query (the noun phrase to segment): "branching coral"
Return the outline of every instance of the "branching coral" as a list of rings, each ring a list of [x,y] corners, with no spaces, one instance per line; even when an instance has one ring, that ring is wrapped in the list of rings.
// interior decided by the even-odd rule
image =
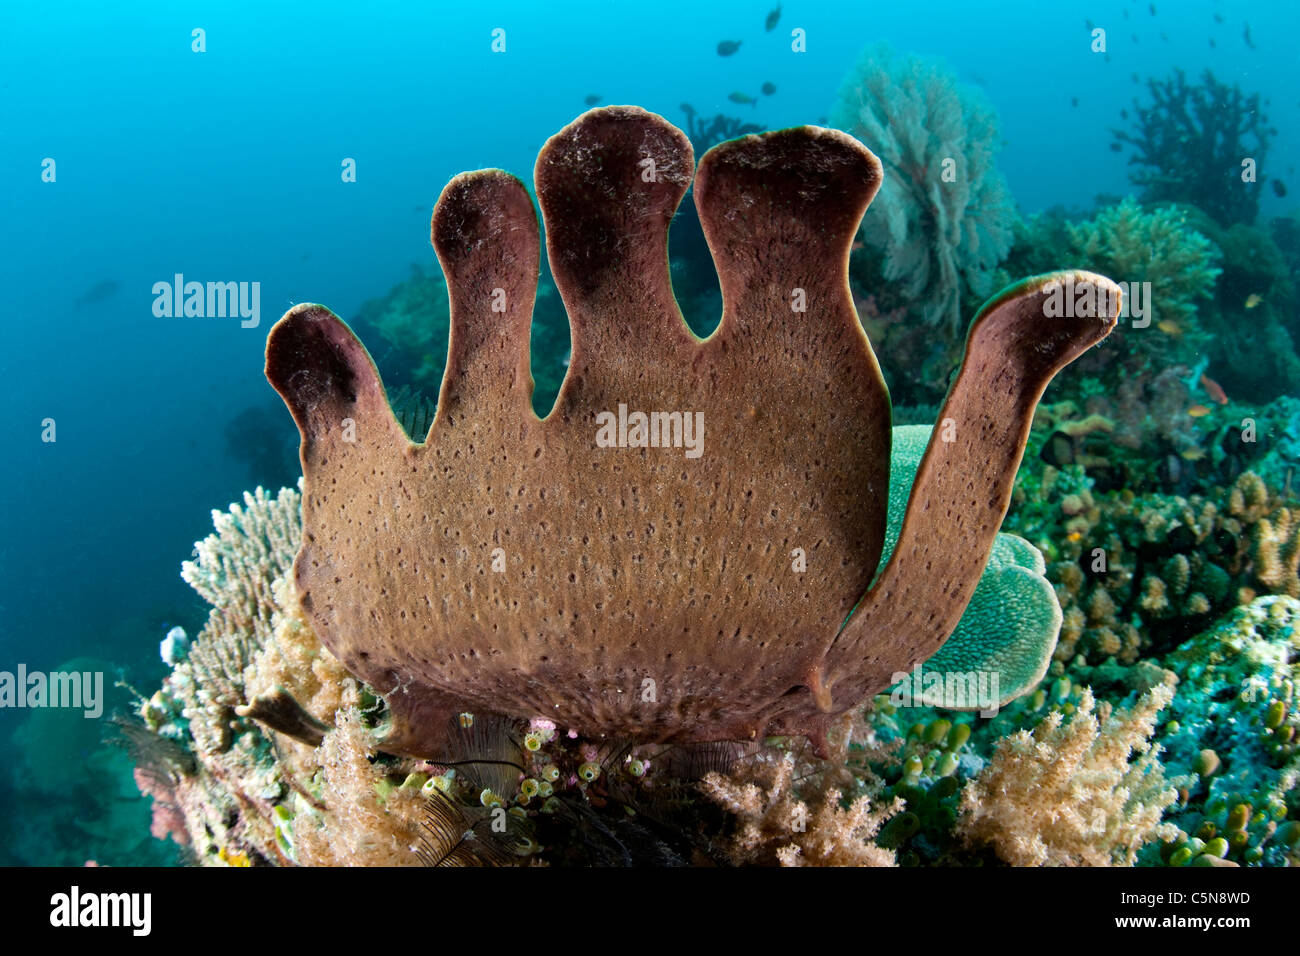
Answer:
[[[229,745],[228,730],[233,708],[248,702],[245,687],[246,669],[273,637],[279,607],[274,586],[291,568],[301,537],[300,495],[292,489],[282,489],[274,499],[260,488],[244,495],[244,505],[232,504],[229,512],[212,511],[215,533],[195,545],[195,560],[182,564],[182,576],[213,608],[186,661],[188,708],[207,710],[207,718],[196,723],[200,730],[197,742],[201,750],[223,750]]]
[[[1148,79],[1151,103],[1134,103],[1137,130],[1113,130],[1115,139],[1136,149],[1128,162],[1139,167],[1131,178],[1143,188],[1145,201],[1170,201],[1195,203],[1224,225],[1255,220],[1260,190],[1265,179],[1267,151],[1276,130],[1270,127],[1258,94],[1246,95],[1237,87],[1220,82],[1206,69],[1200,84],[1189,84],[1183,71],[1178,69],[1168,80]],[[1243,181],[1243,161],[1252,160],[1259,174],[1249,181]]]
[[[1157,748],[1150,743],[1158,713],[1173,699],[1172,688],[1162,685],[1146,693],[1131,709],[1097,714],[1092,694],[1086,690],[1072,719],[1065,723],[1059,710],[1048,715],[1032,732],[1022,731],[1001,741],[987,767],[964,788],[958,830],[971,843],[990,843],[1004,862],[1021,866],[1058,865],[1133,865],[1140,847],[1152,839],[1172,840],[1178,833],[1173,826],[1161,823],[1162,813],[1176,801],[1177,791],[1165,779]]]
[[[1142,328],[1121,326],[1113,347],[1124,347],[1153,356],[1161,366],[1181,356],[1194,355],[1206,342],[1194,319],[1197,300],[1210,298],[1219,270],[1216,264],[1220,254],[1210,241],[1186,224],[1186,214],[1172,207],[1145,211],[1134,199],[1128,197],[1118,205],[1101,211],[1093,220],[1067,227],[1081,264],[1089,268],[1103,269],[1127,283],[1150,283],[1149,326]]]
[[[992,292],[993,272],[1011,247],[1015,211],[1005,182],[995,166],[998,134],[995,112],[975,91],[961,88],[947,68],[914,56],[897,57],[886,45],[869,48],[843,83],[831,117],[831,123],[873,146],[887,172],[877,200],[861,224],[864,243],[884,256],[884,278],[903,284],[920,317],[955,337],[960,331],[962,298],[966,290],[981,298]]]
[[[875,810],[868,792],[846,801],[840,789],[827,785],[824,774],[800,774],[798,762],[794,753],[770,751],[748,760],[729,776],[711,772],[700,785],[705,795],[736,816],[736,830],[730,841],[729,854],[733,862],[798,866],[893,866],[894,852],[873,841],[883,823],[900,811],[903,801],[896,799]]]

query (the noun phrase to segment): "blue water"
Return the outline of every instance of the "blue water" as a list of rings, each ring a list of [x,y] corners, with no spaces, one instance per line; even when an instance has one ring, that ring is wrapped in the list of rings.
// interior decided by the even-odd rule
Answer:
[[[1298,135],[1293,42],[1300,33],[1300,6],[1290,3],[1159,2],[1154,17],[1145,2],[1041,3],[928,3],[917,13],[900,4],[787,2],[775,31],[762,30],[771,1],[647,5],[498,3],[486,13],[447,3],[336,4],[323,0],[287,12],[252,3],[4,4],[0,11],[0,196],[4,406],[0,421],[4,463],[0,491],[0,668],[50,669],[79,654],[111,661],[148,685],[165,628],[178,622],[195,631],[206,612],[177,573],[195,541],[210,531],[210,514],[256,484],[293,480],[272,468],[261,474],[229,449],[224,429],[250,406],[265,410],[286,443],[297,441],[292,422],[262,376],[262,351],[269,326],[293,303],[319,300],[344,317],[406,276],[411,262],[432,263],[427,217],[443,184],[461,170],[499,165],[530,182],[535,155],[545,139],[585,109],[584,96],[640,105],[682,125],[681,102],[772,128],[826,120],[841,80],[866,45],[886,38],[898,51],[943,56],[963,80],[982,89],[1000,114],[1005,143],[999,164],[1023,213],[1130,192],[1124,156],[1110,151],[1110,129],[1141,89],[1129,79],[1212,68],[1220,78],[1271,99],[1273,173],[1291,182]],[[155,318],[151,286],[180,273],[195,279],[261,282],[261,322],[244,329],[236,319]],[[1109,28],[1109,62],[1089,51],[1084,19]],[[767,80],[779,90],[753,107],[727,102],[732,90],[753,91]],[[1295,203],[1268,194],[1259,219],[1290,212]],[[24,715],[0,710],[0,746]],[[118,284],[96,302],[76,303],[103,279]],[[714,49],[723,38],[743,41],[739,54],[722,59]],[[789,51],[793,27],[807,30],[807,53]],[[340,181],[343,158],[357,160],[357,182]],[[206,53],[191,52],[191,29],[206,30]],[[506,53],[491,52],[491,30],[506,29]],[[56,160],[57,182],[41,182],[43,159]],[[57,422],[57,443],[40,441],[45,418]],[[1247,20],[1256,50],[1242,39]]]

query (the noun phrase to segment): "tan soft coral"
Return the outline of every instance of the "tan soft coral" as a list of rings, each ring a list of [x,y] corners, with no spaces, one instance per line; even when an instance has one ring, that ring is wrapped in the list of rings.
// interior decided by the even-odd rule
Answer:
[[[1132,708],[1110,715],[1105,704],[1099,716],[1091,692],[1085,690],[1075,716],[1066,724],[1060,711],[1052,711],[1032,732],[1022,731],[1001,740],[987,767],[963,790],[958,832],[972,844],[989,844],[1003,861],[1016,866],[1065,865],[1132,865],[1142,844],[1153,839],[1173,839],[1176,828],[1160,822],[1164,812],[1176,799],[1175,787],[1164,776],[1158,748],[1151,743],[1156,715],[1172,700],[1173,689],[1164,683],[1146,692]]]
[[[739,819],[728,853],[734,862],[802,866],[895,866],[894,852],[872,842],[882,824],[904,807],[901,798],[882,808],[872,809],[870,794],[861,794],[845,806],[842,791],[815,776],[804,778],[797,772],[798,760],[790,752],[764,752],[726,775],[711,772],[700,785],[704,793]]]

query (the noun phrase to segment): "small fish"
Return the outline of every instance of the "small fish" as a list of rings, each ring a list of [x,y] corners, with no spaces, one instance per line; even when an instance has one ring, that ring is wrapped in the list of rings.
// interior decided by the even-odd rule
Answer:
[[[586,106],[594,106],[600,102],[602,98],[599,94],[589,94],[583,99]]]
[[[1194,418],[1199,418],[1211,414],[1211,409],[1202,404],[1194,404],[1187,409],[1187,414]]]
[[[1263,302],[1263,297],[1257,293],[1253,293],[1245,300],[1244,307],[1247,309],[1253,309]]]
[[[1117,142],[1112,142],[1109,147],[1112,152],[1121,152],[1123,147],[1121,143]]]
[[[739,50],[742,41],[728,41],[720,41],[717,46],[717,55],[724,57],[730,56],[734,54]]]
[[[1079,107],[1079,100],[1077,96],[1071,98],[1071,106],[1075,108]]]
[[[772,96],[776,91],[776,86],[771,81],[762,83],[761,91],[763,95]]]
[[[1249,25],[1248,23],[1244,25],[1243,36],[1243,40],[1249,49],[1254,50],[1257,48],[1252,38]]]
[[[1183,330],[1175,321],[1165,319],[1156,323],[1159,330],[1167,334],[1177,338],[1183,336]]]
[[[858,251],[864,248],[864,244],[862,240],[857,240],[852,243],[851,247],[851,251]]]
[[[736,91],[728,95],[728,100],[734,103],[740,104],[757,105],[757,99],[745,93]]]
[[[1128,120],[1128,114],[1126,109],[1121,109],[1120,113],[1121,119]]]
[[[1094,22],[1090,19],[1085,19],[1085,27],[1087,32],[1091,34],[1095,26]]]
[[[1199,380],[1201,386],[1215,403],[1223,405],[1228,403],[1228,398],[1223,388],[1215,381],[1203,373]]]
[[[1200,461],[1205,458],[1205,452],[1201,448],[1193,447],[1180,452],[1180,457],[1187,461],[1192,462]]]
[[[1284,183],[1285,182],[1275,178],[1271,180],[1273,190],[1276,196],[1283,199],[1287,194],[1287,188]]]
[[[114,295],[120,287],[120,283],[113,279],[105,279],[96,283],[88,289],[76,300],[75,305],[80,306],[94,304],[104,301]]]
[[[1067,535],[1067,539],[1071,542],[1077,542],[1083,539],[1083,533],[1078,530],[1073,530]]]
[[[1154,3],[1149,3],[1149,12],[1152,17],[1157,16],[1157,11]]]
[[[765,19],[765,31],[770,32],[775,28],[779,21],[782,10],[780,3],[768,13]]]
[[[1212,15],[1216,23],[1223,24],[1225,21],[1225,19],[1221,13],[1217,12]]]

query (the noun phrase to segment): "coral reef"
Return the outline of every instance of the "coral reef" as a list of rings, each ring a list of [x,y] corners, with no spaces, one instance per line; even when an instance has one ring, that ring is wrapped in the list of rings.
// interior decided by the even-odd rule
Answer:
[[[1131,179],[1143,189],[1142,200],[1149,202],[1169,201],[1194,203],[1223,225],[1252,222],[1257,214],[1260,190],[1267,178],[1266,156],[1276,130],[1270,126],[1257,94],[1245,95],[1238,87],[1221,82],[1207,69],[1199,83],[1189,83],[1183,70],[1177,70],[1168,79],[1148,79],[1149,103],[1135,102],[1131,112],[1137,125],[1134,130],[1112,130],[1115,141],[1135,149],[1128,162],[1136,167]],[[1243,180],[1243,161],[1253,160],[1258,173],[1248,181]]]
[[[294,415],[303,437],[305,535],[294,582],[315,632],[352,673],[382,692],[393,715],[385,748],[418,756],[439,750],[446,719],[460,711],[518,717],[543,714],[588,733],[624,734],[641,741],[749,739],[770,730],[822,737],[830,721],[938,650],[960,619],[995,540],[1033,406],[1051,376],[1113,328],[1118,292],[1099,276],[1081,273],[1030,279],[990,300],[972,324],[964,367],[945,404],[943,436],[931,440],[896,549],[869,592],[883,541],[885,502],[860,491],[888,484],[888,397],[846,295],[845,266],[855,227],[881,180],[876,158],[844,134],[807,127],[733,141],[711,150],[701,163],[694,196],[729,302],[721,325],[706,343],[689,335],[672,298],[665,256],[666,227],[690,180],[691,152],[682,132],[638,109],[594,109],[552,139],[538,159],[538,186],[553,272],[574,326],[573,362],[553,415],[540,422],[528,407],[528,324],[539,254],[533,209],[523,185],[497,171],[462,175],[449,184],[434,211],[434,245],[449,281],[453,326],[438,415],[426,445],[412,445],[393,417],[372,362],[351,331],[321,306],[296,306],[274,327],[267,343],[267,375]],[[689,409],[710,428],[708,455],[648,450],[651,440],[628,440],[629,454],[602,447],[603,419],[627,408]],[[1044,299],[1063,280],[1097,287],[1112,310],[1044,324]],[[810,366],[838,401],[830,417],[807,400]],[[819,566],[815,593],[800,578],[808,559]],[[789,321],[811,299],[818,321]],[[722,540],[734,542],[720,562],[711,550]],[[633,327],[627,301],[641,304]]]
[[[1300,333],[1300,316],[1296,309],[1295,283],[1281,249],[1264,229],[1241,222],[1223,226],[1197,207],[1184,206],[1187,224],[1209,239],[1219,249],[1221,274],[1216,281],[1213,300],[1199,307],[1198,324],[1214,337],[1205,369],[1235,398],[1251,402],[1271,401],[1300,379],[1300,361],[1295,348],[1295,336]]]
[[[679,749],[585,740],[541,719],[523,725],[460,714],[442,763],[403,759],[378,749],[389,714],[370,688],[355,681],[316,639],[284,577],[300,499],[289,490],[272,497],[259,490],[213,521],[217,527],[188,576],[216,602],[208,627],[193,643],[169,638],[165,651],[174,668],[161,691],[139,705],[143,723],[131,727],[138,785],[154,798],[154,836],[176,839],[195,862],[237,866],[275,864],[495,865],[528,862],[680,865],[695,862],[801,865],[1050,864],[1280,865],[1297,861],[1295,783],[1300,771],[1294,665],[1300,631],[1300,601],[1262,596],[1167,654],[1168,671],[1148,661],[1088,667],[1077,654],[1046,688],[1018,699],[989,720],[876,699],[865,715],[834,727],[824,757],[799,740]],[[307,718],[285,723],[282,711],[216,706],[194,677],[198,660],[249,662],[223,682],[225,699],[255,702],[286,695]],[[1253,476],[1233,487],[1229,509],[1243,521],[1259,523],[1275,510]],[[896,467],[904,480],[915,463],[902,439]],[[1170,560],[1170,591],[1192,571]],[[1155,713],[1168,704],[1170,720],[1153,730]],[[1165,771],[1150,740],[1167,750]],[[240,651],[217,651],[204,643],[235,645]]]
[[[893,855],[870,839],[899,794],[873,809],[870,787],[848,770],[848,730],[831,734],[831,759],[816,758],[807,746],[754,750],[730,744],[680,750],[584,740],[539,719],[526,726],[460,713],[452,722],[448,751],[436,762],[404,760],[379,750],[388,712],[370,688],[355,681],[317,640],[287,581],[295,539],[300,533],[300,495],[286,489],[273,497],[258,489],[226,513],[214,512],[215,533],[196,547],[197,560],[186,564],[185,577],[214,604],[208,625],[193,642],[169,634],[162,653],[173,669],[161,690],[138,707],[143,724],[130,726],[139,789],[154,798],[154,836],[171,837],[200,862],[225,865],[316,864],[511,863],[540,854],[548,863],[681,863],[701,857],[721,862],[888,863]],[[1015,693],[1031,690],[1053,644],[1059,611],[1050,587],[1002,580],[1008,569],[994,559],[950,642],[966,650],[961,665],[998,667]],[[891,547],[925,446],[928,427],[897,428],[891,467]],[[1008,621],[1046,619],[1044,628],[1027,628],[1028,640],[997,620],[983,593],[1006,601]],[[1034,566],[1036,552],[1020,539],[1001,534],[994,547]],[[690,784],[701,777],[706,795],[733,816],[717,820],[691,799]],[[509,807],[509,840],[491,831],[493,807]],[[1007,648],[1023,648],[1024,660],[997,647],[1005,636]],[[1030,579],[1041,583],[1041,557]],[[860,755],[852,763],[869,780]],[[797,760],[797,786],[788,775]]]
[[[1178,865],[1205,856],[1240,864],[1300,865],[1300,806],[1295,789],[1300,776],[1300,715],[1297,711],[1295,660],[1300,649],[1300,602],[1288,596],[1266,596],[1234,609],[1224,620],[1179,647],[1165,659],[1180,684],[1162,739],[1168,763],[1192,774],[1174,821],[1187,835],[1164,854],[1165,860]]]
[[[1295,568],[1300,549],[1295,507],[1272,491],[1252,472],[1244,472],[1229,487],[1207,495],[1136,494],[1126,489],[1097,492],[1089,475],[1077,464],[1062,468],[1042,467],[1041,475],[1023,474],[1005,527],[1024,536],[1047,555],[1047,575],[1056,588],[1064,618],[1055,655],[1061,662],[1078,658],[1094,665],[1113,655],[1126,663],[1134,663],[1144,648],[1167,649],[1242,601],[1261,593],[1296,594]]]
[[[519,183],[496,172],[458,176],[440,198],[432,235],[447,281],[422,272],[364,313],[400,386],[386,392],[356,338],[325,309],[299,306],[275,328],[267,368],[302,429],[305,494],[252,492],[215,521],[183,575],[214,607],[192,644],[174,630],[163,644],[170,675],[122,729],[154,811],[152,831],[196,862],[217,865],[1061,865],[1280,866],[1300,864],[1300,724],[1293,662],[1300,647],[1300,516],[1291,485],[1300,456],[1300,402],[1246,389],[1250,350],[1214,345],[1238,322],[1281,375],[1291,359],[1285,251],[1252,226],[1224,226],[1189,206],[1140,207],[1130,198],[1086,220],[1049,213],[1024,225],[1006,268],[1098,263],[1156,287],[1151,327],[1121,332],[1130,345],[1079,362],[1069,395],[1034,408],[1044,383],[1082,344],[1041,339],[1042,276],[999,295],[977,315],[959,376],[940,407],[951,357],[896,284],[879,287],[886,262],[853,255],[852,300],[844,295],[844,266],[874,174],[860,147],[826,131],[794,130],[726,143],[701,162],[695,198],[706,240],[668,263],[663,237],[690,178],[691,155],[679,132],[635,109],[592,112],[548,143],[537,170],[556,283],[574,323],[572,369],[547,423],[530,386],[529,315],[539,256],[531,204]],[[589,449],[601,411],[629,408],[702,410],[708,431],[701,461],[672,448]],[[864,326],[925,363],[901,376],[892,428],[874,359],[852,320],[854,304]],[[696,278],[714,251],[728,312],[703,344],[683,327],[668,283],[706,310],[718,287]],[[948,692],[926,696],[927,677],[996,674],[998,692],[982,706]],[[447,368],[422,359],[434,342],[406,333],[431,322],[449,336]],[[814,608],[798,571],[801,564],[841,599]],[[810,308],[792,325],[785,273],[797,271]],[[807,410],[811,375],[837,396],[832,415]],[[721,645],[715,656],[657,634],[655,624]],[[804,173],[818,167],[813,184],[862,201],[826,207]],[[991,373],[1010,377],[1008,406],[990,398]],[[1052,360],[1023,355],[1025,342],[1058,350]],[[728,128],[691,120],[693,136]]]
[[[863,242],[883,259],[883,278],[897,284],[914,314],[930,326],[939,326],[953,339],[960,335],[965,294],[983,298],[993,291],[993,272],[1010,249],[1015,212],[1006,184],[994,165],[999,133],[994,111],[974,90],[961,88],[947,68],[914,56],[900,56],[883,44],[867,50],[843,83],[830,122],[871,146],[887,172],[878,197],[861,225]]]

